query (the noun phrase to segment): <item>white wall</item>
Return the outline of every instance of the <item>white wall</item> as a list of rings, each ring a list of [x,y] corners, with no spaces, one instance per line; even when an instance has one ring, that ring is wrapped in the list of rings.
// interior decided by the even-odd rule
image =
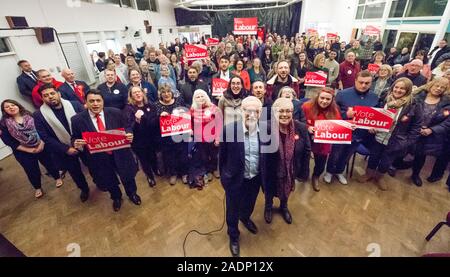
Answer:
[[[131,43],[136,46],[141,46],[143,41],[156,45],[161,41],[172,41],[178,36],[174,12],[174,5],[172,1],[158,0],[159,12],[141,11],[130,8],[122,8],[106,4],[95,4],[80,2],[79,6],[73,6],[66,4],[72,2],[64,0],[15,0],[13,1],[1,1],[0,18],[0,28],[9,28],[5,16],[25,16],[30,27],[53,27],[58,31],[61,42],[76,42],[81,54],[89,76],[89,83],[95,82],[95,74],[91,65],[89,53],[86,46],[86,41],[97,40],[106,47],[106,39],[114,38],[119,46],[123,46],[127,43]],[[58,42],[39,45],[33,30],[0,30],[0,37],[7,37],[12,47],[13,55],[8,56],[8,65],[12,59],[16,62],[21,59],[26,59],[30,61],[34,69],[46,68],[53,72],[54,77],[61,80],[60,70],[67,66]],[[16,65],[3,70],[0,76],[0,83],[11,82],[20,72]],[[21,99],[15,83],[8,85],[9,90],[1,94],[0,99],[10,98]],[[149,35],[145,31],[144,20],[148,20],[153,29]],[[141,37],[137,39],[133,38],[134,31],[140,31]],[[6,58],[0,55],[0,64],[5,64]],[[163,29],[163,36],[158,35],[159,28]],[[129,31],[125,33],[125,26],[129,26]],[[169,31],[171,27],[173,31],[171,35]]]
[[[305,32],[308,28],[313,27],[318,30],[319,34],[325,36],[327,32],[337,32],[341,39],[341,41],[349,41],[352,30],[352,24],[354,20],[356,6],[357,0],[302,0],[302,9],[300,23],[300,33]]]

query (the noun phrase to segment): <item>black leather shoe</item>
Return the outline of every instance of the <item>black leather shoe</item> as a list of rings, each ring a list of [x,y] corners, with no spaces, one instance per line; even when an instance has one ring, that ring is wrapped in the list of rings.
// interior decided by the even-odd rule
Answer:
[[[421,187],[423,183],[419,175],[412,175],[411,178],[413,182],[416,186]]]
[[[239,241],[235,240],[237,241],[230,240],[230,244],[229,245],[231,253],[233,257],[239,257],[240,255],[240,250]]]
[[[272,221],[272,208],[265,208],[264,213],[264,218],[266,222],[266,223],[270,224]]]
[[[148,183],[150,187],[154,187],[156,185],[156,181],[155,180],[151,178],[147,178]]]
[[[287,222],[285,223],[291,224],[292,222],[292,217],[288,209],[286,208],[282,208],[281,211],[283,219]]]
[[[89,196],[89,191],[82,191],[80,194],[80,198],[81,202],[86,202],[88,200]]]
[[[243,224],[249,231],[250,232],[254,234],[257,234],[258,230],[256,225],[255,224],[251,219],[245,220],[240,219]]]
[[[114,199],[113,202],[113,209],[116,213],[117,212],[120,210],[121,206],[122,199]]]
[[[388,168],[388,173],[391,177],[395,177],[396,173],[396,168],[391,166],[391,167]]]
[[[140,205],[141,203],[141,199],[139,195],[135,194],[132,196],[128,198],[136,205]]]
[[[428,182],[433,183],[439,181],[444,177],[442,176],[429,176],[427,179]]]

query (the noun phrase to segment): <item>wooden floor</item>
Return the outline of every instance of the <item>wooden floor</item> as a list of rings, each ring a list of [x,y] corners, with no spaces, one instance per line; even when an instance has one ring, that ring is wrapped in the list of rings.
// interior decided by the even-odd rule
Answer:
[[[33,191],[22,169],[11,156],[0,162],[4,169],[0,174],[0,232],[27,256],[67,256],[74,252],[69,246],[74,243],[79,244],[81,256],[183,256],[182,246],[185,235],[192,229],[207,232],[219,228],[223,221],[223,191],[217,179],[202,191],[190,190],[180,182],[171,187],[166,179],[159,179],[156,188],[149,188],[141,171],[138,175],[138,191],[143,201],[142,206],[135,206],[126,197],[119,213],[113,212],[108,194],[96,190],[91,182],[91,198],[85,203],[79,202],[79,193],[69,176],[66,177],[64,187],[55,189],[53,180],[45,175],[43,187],[46,193],[43,199],[35,200]],[[423,239],[436,223],[444,219],[450,208],[450,195],[443,181],[435,185],[425,182],[427,167],[423,171],[424,187],[418,188],[408,182],[408,171],[398,173],[396,180],[388,176],[390,190],[386,192],[379,191],[372,183],[360,184],[351,179],[348,186],[340,185],[335,179],[331,185],[320,184],[322,189],[319,193],[314,192],[309,184],[297,184],[296,190],[290,197],[289,204],[293,217],[293,224],[288,226],[277,212],[271,225],[265,223],[263,217],[264,198],[260,192],[252,218],[259,228],[258,235],[251,234],[241,224],[241,256],[361,256],[378,255],[385,256],[418,256],[431,252],[450,252],[450,228],[445,227],[428,243]],[[208,236],[190,235],[186,244],[186,256],[211,256],[226,257],[230,255],[225,227],[221,232]],[[355,175],[365,167],[363,160],[357,160]]]

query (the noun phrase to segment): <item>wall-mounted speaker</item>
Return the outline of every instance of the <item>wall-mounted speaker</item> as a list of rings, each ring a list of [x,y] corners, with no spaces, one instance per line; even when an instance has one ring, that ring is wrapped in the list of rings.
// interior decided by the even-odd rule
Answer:
[[[149,20],[144,20],[144,26],[149,26]]]
[[[25,17],[13,16],[5,16],[8,23],[11,29],[12,28],[18,28],[29,27],[29,26]]]
[[[37,38],[39,43],[41,44],[54,42],[55,38],[54,37],[54,33],[53,28],[44,27],[42,28],[34,28],[35,32]]]
[[[146,28],[146,33],[148,34],[152,32],[152,26],[147,25]]]

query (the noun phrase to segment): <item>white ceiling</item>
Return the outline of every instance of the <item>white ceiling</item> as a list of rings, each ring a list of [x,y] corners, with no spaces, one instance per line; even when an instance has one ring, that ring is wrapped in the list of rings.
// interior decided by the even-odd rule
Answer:
[[[188,7],[198,6],[225,5],[236,5],[245,4],[274,3],[279,2],[280,4],[284,4],[291,1],[287,0],[283,1],[269,0],[175,0],[174,2],[178,5]]]

